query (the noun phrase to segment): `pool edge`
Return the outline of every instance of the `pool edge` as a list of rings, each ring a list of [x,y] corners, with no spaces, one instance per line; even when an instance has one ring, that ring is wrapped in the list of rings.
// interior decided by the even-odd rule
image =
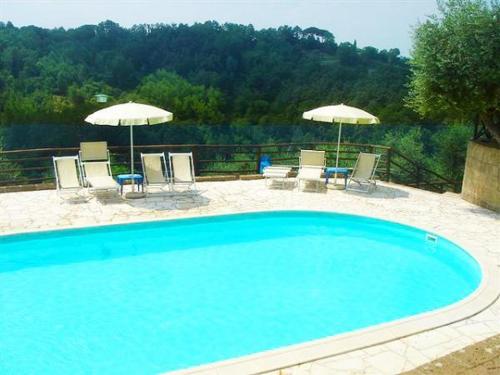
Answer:
[[[443,235],[438,231],[415,225],[411,225],[395,220],[390,220],[372,215],[360,215],[338,212],[330,210],[308,210],[284,209],[282,210],[256,210],[244,211],[221,214],[213,214],[190,216],[186,218],[215,216],[263,212],[295,212],[299,211],[310,212],[332,213],[366,217],[399,224],[435,234],[457,245],[477,262],[481,271],[481,281],[478,287],[469,295],[461,300],[438,309],[389,322],[354,331],[296,344],[188,368],[165,372],[164,375],[209,375],[260,374],[292,366],[354,351],[382,344],[439,328],[467,319],[485,310],[500,298],[500,291],[495,282],[496,268],[493,261],[468,246],[464,246],[459,240]]]
[[[252,354],[188,368],[162,373],[166,375],[207,375],[260,374],[296,365],[375,346],[420,333],[429,331],[467,319],[485,310],[495,302],[500,296],[499,292],[492,283],[490,266],[484,268],[480,261],[471,254],[481,266],[483,271],[483,277],[479,286],[473,293],[463,299],[445,307],[390,322],[380,324],[354,331]]]
[[[495,283],[496,268],[492,262],[478,250],[462,244],[460,240],[442,234],[438,231],[414,225],[369,214],[361,215],[324,209],[293,209],[265,210],[260,209],[228,212],[216,212],[208,214],[196,214],[170,218],[129,220],[110,223],[96,223],[91,225],[63,226],[25,231],[14,231],[1,233],[1,237],[20,234],[50,232],[71,229],[114,226],[126,224],[169,221],[218,216],[228,216],[248,213],[283,212],[311,212],[332,213],[344,215],[366,217],[394,223],[419,229],[425,232],[436,234],[457,245],[478,263],[482,274],[481,282],[474,292],[463,299],[452,304],[432,311],[350,332],[261,352],[189,368],[167,372],[163,374],[178,375],[215,374],[220,375],[231,374],[257,374],[337,355],[381,344],[445,326],[468,318],[477,314],[486,309],[498,299],[499,291]]]

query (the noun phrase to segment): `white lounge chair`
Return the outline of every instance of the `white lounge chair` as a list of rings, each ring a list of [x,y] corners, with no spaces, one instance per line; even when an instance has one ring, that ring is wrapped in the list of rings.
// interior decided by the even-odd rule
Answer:
[[[168,190],[171,190],[170,178],[168,172],[165,155],[162,151],[162,153],[151,153],[147,154],[141,153],[141,160],[144,178],[144,182],[147,189],[154,188],[158,188],[161,190],[168,188]]]
[[[65,199],[78,198],[85,198],[85,188],[84,188],[78,156],[64,156],[62,157],[53,157],[54,172],[57,192],[60,197]]]
[[[186,187],[195,189],[195,177],[193,157],[192,153],[169,153],[169,163],[171,175],[172,188],[174,189],[176,185],[186,186]]]
[[[95,192],[108,191],[114,191],[118,192],[120,187],[118,183],[112,178],[111,167],[109,162],[104,161],[100,162],[96,161],[97,162],[86,162],[82,163],[82,168],[85,180],[91,190]]]
[[[80,145],[80,151],[79,155],[85,184],[94,192],[113,191],[118,192],[120,186],[112,177],[109,153],[106,142],[82,142]]]
[[[318,190],[322,181],[321,176],[324,170],[326,164],[325,151],[305,150],[301,150],[300,158],[299,163],[299,170],[297,176],[297,186],[300,191],[301,186],[301,182],[315,182]]]
[[[266,186],[270,186],[270,184],[268,184],[268,180],[271,179],[276,179],[281,180],[283,189],[285,187],[285,183],[288,176],[292,169],[292,167],[288,166],[281,166],[278,165],[274,166],[269,166],[264,168],[263,173],[263,177],[265,178]]]
[[[376,188],[376,184],[375,173],[380,159],[380,155],[376,154],[364,153],[360,153],[357,160],[352,173],[347,184],[346,190],[360,191],[369,193]],[[352,188],[352,183],[357,183],[357,188]],[[364,184],[368,185],[366,190],[362,189]]]
[[[95,142],[81,142],[80,145],[79,157],[81,162],[92,161],[109,161],[110,157],[108,147],[106,141],[99,141]]]

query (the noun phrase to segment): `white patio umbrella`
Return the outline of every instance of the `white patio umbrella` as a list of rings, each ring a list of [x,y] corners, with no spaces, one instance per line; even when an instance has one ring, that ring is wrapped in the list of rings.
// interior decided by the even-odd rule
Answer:
[[[339,155],[342,126],[343,123],[363,125],[379,124],[380,122],[377,117],[361,109],[341,104],[339,105],[323,106],[303,113],[303,118],[309,120],[332,123],[339,123],[339,129],[337,147],[336,162],[335,167],[338,168]],[[336,173],[335,175],[335,185],[336,183]]]
[[[153,106],[131,102],[128,103],[115,105],[97,111],[85,118],[85,121],[94,125],[125,126],[130,126],[131,168],[131,175],[134,171],[133,131],[133,127],[139,125],[153,125],[167,122],[173,120],[173,114],[165,110]]]

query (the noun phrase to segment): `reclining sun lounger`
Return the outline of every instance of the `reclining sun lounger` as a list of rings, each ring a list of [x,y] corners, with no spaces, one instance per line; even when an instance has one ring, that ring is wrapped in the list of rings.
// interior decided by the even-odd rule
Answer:
[[[282,185],[283,189],[285,187],[285,183],[288,176],[292,169],[292,167],[286,166],[279,166],[275,165],[277,166],[269,166],[264,168],[263,175],[267,184],[265,185],[270,186],[267,181],[270,179],[279,179],[282,181]]]
[[[82,164],[82,168],[87,182],[92,191],[110,191],[115,190],[118,192],[119,188],[119,184],[112,178],[111,169],[109,162],[86,162]]]
[[[80,142],[80,151],[79,153],[80,161],[84,162],[89,161],[109,161],[110,159],[109,152],[106,141],[99,141],[95,142]]]
[[[195,178],[194,165],[192,153],[169,153],[169,164],[172,177],[172,188],[178,185],[184,186],[195,189]]]
[[[148,190],[155,187],[162,190],[167,187],[171,191],[171,186],[166,161],[165,155],[162,151],[162,153],[153,153],[147,154],[141,153],[141,159],[144,178],[145,185]]]
[[[376,188],[376,184],[375,173],[380,159],[380,155],[376,154],[364,153],[360,153],[356,162],[355,166],[347,184],[346,190],[351,190],[365,192],[369,193]],[[361,189],[364,183],[368,185],[366,190]],[[353,182],[357,184],[358,188],[351,187]]]
[[[83,197],[85,190],[82,179],[78,156],[64,156],[62,157],[53,157],[54,172],[57,192],[61,198]],[[64,196],[67,192],[69,196]]]
[[[109,153],[106,142],[82,142],[80,145],[80,151],[79,156],[85,182],[89,188],[95,192],[106,191],[119,191],[119,185],[112,177]]]
[[[300,191],[302,181],[304,186],[306,182],[315,182],[318,190],[320,186],[321,181],[321,176],[324,170],[326,160],[324,151],[306,150],[301,150],[300,158],[299,163],[299,170],[297,176],[297,186]]]

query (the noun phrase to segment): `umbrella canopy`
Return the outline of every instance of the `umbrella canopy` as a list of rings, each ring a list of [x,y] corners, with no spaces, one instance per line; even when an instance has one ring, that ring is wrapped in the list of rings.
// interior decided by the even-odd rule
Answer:
[[[165,110],[153,106],[131,102],[123,104],[120,104],[108,107],[95,112],[85,118],[86,122],[96,125],[123,126],[130,126],[131,163],[131,173],[134,173],[133,135],[133,126],[142,125],[153,125],[167,122],[173,120],[173,114]]]
[[[303,118],[309,120],[324,122],[335,123],[361,124],[363,125],[376,124],[380,123],[379,119],[375,116],[361,109],[341,104],[339,105],[335,105],[320,107],[303,113]]]
[[[336,159],[336,168],[338,168],[339,154],[341,136],[342,126],[343,123],[363,125],[378,124],[380,123],[379,119],[375,116],[365,111],[358,108],[342,104],[338,105],[324,106],[303,113],[303,118],[309,120],[332,123],[339,123],[339,129]],[[335,175],[335,184],[336,182],[336,173]]]
[[[86,117],[85,121],[92,124],[97,125],[123,126],[144,125],[152,125],[167,122],[173,120],[173,114],[172,113],[156,107],[148,105],[130,102],[124,104],[120,104],[105,108],[95,112],[87,117]]]

